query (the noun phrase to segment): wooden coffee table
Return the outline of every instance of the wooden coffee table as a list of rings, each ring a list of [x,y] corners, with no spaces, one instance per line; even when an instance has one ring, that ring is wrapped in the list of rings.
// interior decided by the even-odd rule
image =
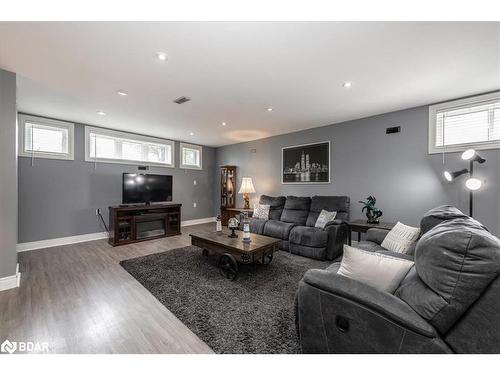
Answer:
[[[233,238],[229,237],[229,230],[225,229],[221,232],[211,231],[198,232],[190,234],[192,245],[202,248],[204,256],[215,255],[219,256],[217,264],[222,274],[229,279],[233,280],[237,277],[239,269],[238,263],[247,264],[256,264],[258,263],[266,265],[272,261],[274,252],[278,249],[279,240],[274,238],[250,233],[251,243],[244,243],[242,240],[243,232],[237,230],[238,238]]]

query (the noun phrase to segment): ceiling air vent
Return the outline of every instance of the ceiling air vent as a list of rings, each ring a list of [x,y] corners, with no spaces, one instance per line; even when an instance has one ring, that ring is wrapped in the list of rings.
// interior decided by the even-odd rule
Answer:
[[[185,103],[191,100],[190,98],[183,96],[181,97],[180,97],[174,100],[174,103],[181,104]]]

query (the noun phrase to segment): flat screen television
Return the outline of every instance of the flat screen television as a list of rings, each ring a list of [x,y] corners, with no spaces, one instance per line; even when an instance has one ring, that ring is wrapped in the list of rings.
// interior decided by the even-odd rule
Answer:
[[[152,202],[161,202],[172,201],[172,176],[168,175],[140,174],[130,173],[123,173],[123,177],[122,200],[124,204],[143,203],[148,204]]]

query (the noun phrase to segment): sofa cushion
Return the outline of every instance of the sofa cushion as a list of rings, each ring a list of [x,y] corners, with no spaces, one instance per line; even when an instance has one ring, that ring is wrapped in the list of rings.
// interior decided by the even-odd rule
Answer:
[[[268,220],[269,218],[270,205],[259,204],[255,204],[254,207],[254,209],[252,217],[259,219],[261,219]]]
[[[268,220],[265,224],[263,232],[264,235],[288,241],[290,233],[295,224],[291,223],[287,223],[279,221],[273,220]]]
[[[294,254],[314,259],[325,260],[327,255],[327,247],[312,247],[298,244],[290,243],[289,245],[289,249],[292,254]]]
[[[316,222],[319,215],[323,209],[330,212],[335,211],[337,212],[336,219],[347,221],[349,220],[349,214],[350,198],[346,196],[312,196],[311,201],[310,208],[306,223],[307,226],[314,226]]]
[[[418,276],[413,282],[403,283],[396,294],[439,330],[443,335],[458,320],[477,299],[486,288],[500,273],[500,240],[491,234],[477,221],[468,217],[460,217],[442,222],[431,229],[420,238],[415,250],[415,265]]]
[[[298,225],[305,225],[308,217],[311,202],[311,198],[307,197],[303,197],[287,196],[285,204],[280,220],[284,222],[290,223],[294,223]],[[312,226],[314,226],[314,222]]]
[[[364,249],[363,250],[375,252],[380,251],[384,251],[385,249],[377,243],[369,241],[359,241],[361,242],[357,242],[354,246],[360,249]]]
[[[259,234],[263,234],[265,223],[269,220],[255,218],[251,217],[253,218],[250,218],[250,232],[253,233]]]
[[[448,205],[443,205],[437,207],[430,210],[425,214],[421,220],[420,225],[421,232],[420,235],[421,236],[437,225],[445,221],[457,218],[464,218],[468,217],[455,207]]]
[[[286,198],[283,196],[273,197],[265,195],[261,195],[261,196],[259,200],[259,204],[270,205],[269,219],[274,220],[280,220],[281,215],[284,207]]]
[[[328,240],[328,232],[320,228],[303,226],[296,226],[291,230],[290,237],[290,242],[294,244],[304,245],[311,247],[326,247]]]

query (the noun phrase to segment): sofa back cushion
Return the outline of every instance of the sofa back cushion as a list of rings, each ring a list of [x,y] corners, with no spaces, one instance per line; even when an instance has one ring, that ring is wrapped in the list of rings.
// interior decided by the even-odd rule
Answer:
[[[261,195],[259,202],[259,204],[265,205],[269,205],[270,206],[269,217],[270,220],[280,220],[285,203],[286,198],[283,196],[274,197],[265,195]]]
[[[347,196],[313,196],[311,200],[310,210],[307,218],[306,225],[314,227],[316,222],[319,215],[323,209],[330,212],[334,211],[337,212],[335,217],[336,219],[348,221],[349,219],[349,214],[350,198]]]
[[[420,222],[421,236],[430,230],[437,225],[445,221],[457,218],[464,218],[469,217],[456,208],[456,207],[448,205],[443,205],[432,209],[427,212],[423,217]]]
[[[305,197],[287,196],[285,204],[280,220],[284,222],[290,223],[294,223],[298,225],[305,225],[308,217],[311,201],[311,197]]]
[[[492,281],[500,274],[500,240],[491,234],[477,221],[468,217],[459,217],[454,219],[444,221],[434,227],[422,236],[415,249],[415,267],[418,277],[414,276],[412,280],[405,280],[395,294],[407,303],[444,335],[481,295]]]

